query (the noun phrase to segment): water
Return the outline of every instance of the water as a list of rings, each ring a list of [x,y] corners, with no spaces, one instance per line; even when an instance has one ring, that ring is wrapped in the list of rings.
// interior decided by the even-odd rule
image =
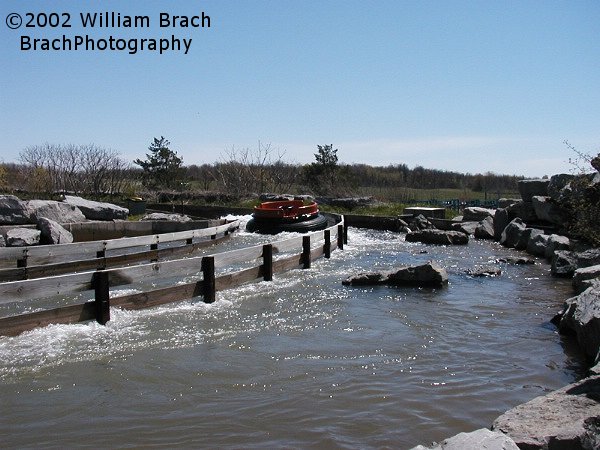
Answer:
[[[549,277],[549,266],[541,261],[532,267],[501,264],[502,276],[493,278],[470,278],[464,271],[516,252],[488,242],[473,241],[466,247],[437,247],[406,243],[401,234],[350,229],[349,244],[330,259],[314,262],[312,268],[276,275],[274,282],[253,284],[217,294],[218,301],[210,306],[196,301],[131,312],[113,310],[107,327],[94,324],[48,326],[13,338],[0,338],[0,432],[3,448],[43,447],[276,448],[406,448],[490,425],[503,411],[575,380],[580,374],[579,356],[559,336],[549,320],[572,291],[568,282]],[[449,286],[441,289],[342,286],[340,282],[352,273],[386,268],[403,263],[416,264],[434,259],[449,271]],[[272,238],[241,233],[219,248],[253,245]]]

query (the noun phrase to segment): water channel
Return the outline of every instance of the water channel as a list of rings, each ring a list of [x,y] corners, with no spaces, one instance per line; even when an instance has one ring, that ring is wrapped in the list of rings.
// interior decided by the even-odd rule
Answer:
[[[218,293],[216,303],[207,306],[200,299],[141,311],[111,311],[112,319],[105,327],[94,323],[50,326],[10,338],[0,336],[0,432],[3,448],[43,447],[48,448],[173,447],[207,448],[407,448],[487,426],[507,409],[575,381],[581,375],[580,357],[548,321],[572,293],[570,282],[550,277],[548,264],[540,259],[536,265],[513,265],[494,262],[499,258],[518,254],[495,243],[472,240],[468,246],[444,247],[405,242],[402,234],[349,228],[349,244],[308,268],[277,275],[273,282],[261,282]],[[449,286],[439,289],[342,286],[341,281],[353,273],[429,261],[437,261],[449,271]],[[213,252],[266,242],[273,238],[241,232]],[[500,264],[502,275],[494,278],[471,278],[464,271],[486,264]]]

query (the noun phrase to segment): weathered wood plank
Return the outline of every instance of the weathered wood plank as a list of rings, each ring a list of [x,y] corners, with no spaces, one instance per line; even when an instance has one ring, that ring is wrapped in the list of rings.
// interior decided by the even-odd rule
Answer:
[[[117,307],[122,309],[133,310],[142,309],[151,307],[185,300],[200,296],[203,294],[203,280],[195,282],[148,291],[140,293],[130,294],[111,298],[110,302],[112,307]]]
[[[91,320],[95,320],[95,306],[93,302],[85,302],[87,303],[73,305],[42,311],[15,316],[0,318],[0,335],[9,336],[15,336],[25,331],[51,324],[69,324]]]
[[[303,268],[303,257],[302,253],[298,253],[291,256],[279,259],[273,261],[273,273],[282,273],[294,269]]]
[[[27,280],[0,283],[0,304],[4,304],[19,301],[28,300],[34,298],[43,298],[58,295],[65,295],[92,289],[91,283],[93,272],[82,272],[82,273],[63,275]]]
[[[215,259],[215,267],[220,268],[225,267],[231,264],[241,263],[257,259],[262,257],[262,245],[256,245],[258,246],[249,247],[220,253],[216,253],[213,255]]]
[[[264,277],[264,273],[263,266],[261,265],[235,272],[216,277],[215,284],[216,291],[220,291],[236,287],[241,285]]]

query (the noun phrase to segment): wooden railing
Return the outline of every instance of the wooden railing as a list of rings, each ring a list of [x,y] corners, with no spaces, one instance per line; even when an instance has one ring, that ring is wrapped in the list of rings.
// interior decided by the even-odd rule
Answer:
[[[32,299],[38,299],[71,296],[89,292],[92,296],[91,300],[42,310],[37,312],[19,313],[0,319],[0,335],[16,335],[24,331],[54,323],[73,323],[95,319],[102,324],[110,320],[110,306],[126,309],[140,309],[202,296],[204,301],[210,303],[214,301],[216,292],[235,287],[248,282],[261,280],[270,281],[275,274],[298,268],[310,268],[312,260],[322,257],[329,258],[332,251],[338,248],[342,249],[347,237],[343,216],[338,216],[338,223],[324,230],[272,243],[198,257],[156,262],[134,266],[67,274],[33,279],[0,283],[0,305],[14,305],[29,304]],[[117,292],[110,288],[167,279],[166,287],[153,288],[139,292],[116,296]],[[246,268],[236,270],[236,266],[251,265]],[[255,265],[257,259],[261,260],[261,264]]]
[[[214,227],[177,232],[96,241],[27,247],[8,247],[0,248],[0,263],[11,268],[0,268],[0,282],[31,279],[87,270],[105,269],[143,261],[154,261],[192,254],[197,249],[211,245],[229,237],[229,233],[239,228],[239,219]],[[169,247],[159,249],[160,244],[169,244]]]

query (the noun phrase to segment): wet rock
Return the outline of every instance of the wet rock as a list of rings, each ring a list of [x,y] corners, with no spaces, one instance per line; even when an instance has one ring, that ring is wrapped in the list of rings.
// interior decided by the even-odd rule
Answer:
[[[408,232],[405,238],[407,242],[420,242],[428,244],[447,245],[464,245],[468,244],[469,239],[468,235],[458,231],[428,230],[423,230],[419,231]]]
[[[559,330],[563,333],[567,334],[572,333],[576,335],[579,346],[583,349],[588,360],[595,363],[600,349],[600,287],[596,286],[587,289],[576,297],[568,299],[565,303],[559,324]]]
[[[129,213],[128,209],[113,204],[88,200],[80,197],[72,196],[65,196],[65,203],[78,207],[87,219],[92,220],[110,221],[113,220],[126,220]]]
[[[600,377],[592,377],[570,385],[546,395],[535,398],[506,412],[494,421],[492,429],[506,434],[522,449],[595,449],[600,448],[599,420],[600,414]]]
[[[12,247],[20,247],[36,245],[40,244],[40,238],[41,234],[40,230],[29,228],[16,228],[9,230],[6,234],[6,238],[7,246]]]
[[[0,224],[19,225],[31,223],[31,212],[27,206],[27,203],[22,201],[17,197],[13,195],[0,195]]]
[[[62,202],[47,200],[30,200],[27,205],[32,214],[32,220],[36,223],[43,217],[47,218],[59,223],[71,223],[86,222],[86,217],[85,216],[78,207]]]
[[[439,444],[430,447],[426,447],[422,445],[416,446],[411,450],[472,450],[476,449],[481,450],[518,450],[519,448],[515,442],[508,436],[502,433],[488,430],[489,429],[481,429],[468,433],[463,432],[445,440]]]
[[[193,220],[189,216],[180,214],[156,213],[151,213],[143,216],[140,220],[143,221],[162,221],[183,222],[188,222]]]
[[[541,257],[545,257],[546,251],[548,245],[549,235],[541,234],[537,234],[529,239],[526,250],[529,254]]]
[[[499,258],[497,262],[501,262],[516,265],[524,265],[535,264],[535,259],[526,257],[505,257],[503,258]]]
[[[514,248],[519,241],[522,234],[526,228],[526,226],[522,219],[516,218],[509,223],[503,231],[500,240],[500,244],[507,247]]]
[[[590,267],[579,268],[575,270],[572,282],[574,288],[577,293],[581,293],[594,284],[593,281],[600,282],[600,265],[588,266]]]
[[[466,222],[472,221],[474,222],[478,222],[482,220],[495,214],[495,210],[479,207],[465,207],[463,214],[463,220]]]
[[[424,216],[421,214],[419,214],[407,221],[408,228],[413,231],[416,231],[428,229],[435,229],[434,225]]]
[[[73,243],[73,235],[57,222],[45,217],[41,217],[38,221],[38,228],[41,232],[40,239],[41,244],[58,244]]]
[[[496,267],[487,266],[489,267],[478,267],[466,270],[467,275],[474,277],[493,277],[501,275],[501,268]]]
[[[494,239],[495,235],[494,224],[494,220],[492,216],[488,216],[479,223],[475,230],[474,234],[475,238],[482,239]]]
[[[533,196],[548,196],[548,187],[550,180],[548,179],[528,179],[518,181],[518,189],[521,196],[524,202],[531,202]]]
[[[342,282],[343,285],[352,286],[381,285],[404,286],[404,285],[413,286],[438,287],[447,284],[448,278],[446,270],[433,262],[429,262],[425,264],[417,266],[403,266],[389,271],[368,273],[361,273],[350,277]]]

